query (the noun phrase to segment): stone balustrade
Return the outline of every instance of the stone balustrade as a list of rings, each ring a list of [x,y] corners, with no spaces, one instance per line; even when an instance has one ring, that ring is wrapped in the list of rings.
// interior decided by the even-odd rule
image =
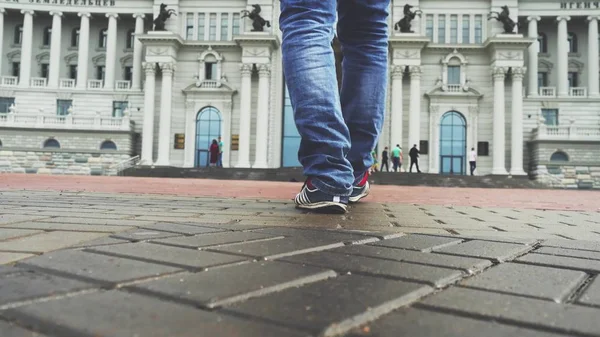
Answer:
[[[538,128],[534,129],[532,135],[532,140],[600,140],[600,127],[587,127],[570,125],[568,126],[547,126],[543,124],[538,126]]]
[[[82,130],[122,130],[127,131],[132,130],[132,122],[129,116],[119,117],[93,116],[88,116],[68,115],[64,116],[52,115],[39,115],[10,113],[0,114],[0,127],[28,128],[47,129]]]

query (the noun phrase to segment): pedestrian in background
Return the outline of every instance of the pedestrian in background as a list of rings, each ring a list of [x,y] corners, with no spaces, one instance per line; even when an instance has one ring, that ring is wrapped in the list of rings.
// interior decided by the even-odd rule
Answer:
[[[419,168],[418,160],[420,152],[417,148],[417,146],[415,143],[413,147],[409,152],[410,160],[411,160],[410,165],[410,171],[408,171],[412,173],[413,164],[414,165],[416,165],[417,172],[420,173],[421,173],[420,169]]]
[[[397,172],[399,167],[401,168],[402,163],[401,162],[402,156],[402,152],[401,148],[399,144],[397,144],[395,148],[392,151],[392,156],[393,168],[394,172]]]
[[[472,148],[470,154],[469,162],[470,164],[470,173],[472,177],[476,168],[476,165],[477,155],[474,149],[475,148]]]
[[[385,147],[383,153],[382,151],[381,168],[381,172],[383,172],[385,165],[386,171],[387,172],[389,172],[389,160],[388,147]]]

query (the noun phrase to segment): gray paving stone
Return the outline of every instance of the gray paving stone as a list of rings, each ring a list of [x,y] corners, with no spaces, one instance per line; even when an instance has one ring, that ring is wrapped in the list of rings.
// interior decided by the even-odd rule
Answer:
[[[253,242],[210,248],[209,250],[217,252],[224,252],[261,259],[273,259],[329,249],[345,246],[342,242],[332,242],[326,239],[322,240],[316,239],[312,240],[298,237],[292,238],[285,238],[265,241]]]
[[[18,269],[14,272],[0,275],[0,306],[11,303],[73,292],[86,289],[93,288],[92,284],[76,280],[50,275],[35,271]]]
[[[498,242],[474,240],[456,245],[434,249],[434,252],[445,254],[483,258],[487,258],[495,261],[502,262],[512,259],[532,249],[532,247],[526,245]]]
[[[71,224],[52,223],[46,222],[25,222],[16,224],[6,225],[6,227],[25,229],[33,229],[50,231],[54,231],[58,230],[63,231],[96,232],[109,233],[124,231],[131,227],[120,226],[102,225]],[[2,228],[2,232],[6,229]]]
[[[271,235],[277,235],[295,238],[300,238],[308,240],[328,240],[332,243],[336,242],[340,242],[348,244],[355,244],[379,241],[379,239],[375,236],[371,236],[344,232],[340,232],[332,230],[325,230],[305,229],[278,227],[266,228],[268,229],[253,230],[253,232],[270,234]]]
[[[25,259],[31,257],[36,256],[35,254],[21,253],[1,252],[0,253],[0,265],[5,264],[13,263],[17,261]]]
[[[115,257],[75,250],[67,250],[47,254],[26,260],[17,264],[17,266],[27,268],[40,269],[45,272],[70,277],[77,278],[86,281],[109,285],[113,285],[124,282],[178,272],[182,269],[174,267]]]
[[[2,334],[2,337],[47,337],[47,335],[27,330],[12,323],[10,323],[0,320],[0,330]]]
[[[576,270],[586,271],[596,273],[600,273],[600,260],[592,260],[569,257],[557,256],[531,253],[514,260],[519,262],[536,265],[552,267],[557,267]]]
[[[434,266],[459,269],[471,274],[478,272],[492,265],[491,260],[440,254],[419,252],[392,248],[367,245],[353,245],[338,248],[331,250],[331,252],[358,255],[393,260],[397,261],[410,262]]]
[[[160,222],[160,223],[144,225],[138,226],[141,228],[151,230],[167,232],[182,234],[190,235],[210,233],[217,232],[222,232],[226,230],[215,228],[209,227],[195,226],[179,224],[172,223]]]
[[[133,243],[87,248],[85,251],[110,255],[118,257],[138,260],[146,262],[168,265],[176,267],[195,270],[245,261],[249,259],[243,257],[191,249],[142,242],[140,243]]]
[[[26,215],[18,215],[7,214],[3,215],[0,215],[0,226],[3,225],[17,223],[27,221],[41,220],[44,219],[49,218],[48,216]]]
[[[104,225],[121,226],[132,227],[154,223],[153,221],[126,220],[103,219],[89,218],[74,218],[66,216],[50,218],[44,218],[42,222],[63,223],[83,224],[92,225]]]
[[[585,304],[600,307],[600,277],[596,276],[592,282],[583,293],[577,300],[577,303]]]
[[[217,223],[215,224],[199,222],[185,222],[180,224],[192,226],[199,226],[206,227],[217,228],[230,231],[248,231],[256,229],[269,228],[264,225],[241,224],[239,223]]]
[[[275,261],[262,261],[224,268],[214,269],[198,273],[186,273],[139,284],[131,287],[134,289],[173,300],[209,308],[225,305],[289,288],[337,276],[334,271],[318,267],[304,266]]]
[[[180,237],[164,239],[152,240],[153,243],[175,246],[180,247],[197,249],[198,248],[215,247],[224,245],[239,244],[246,242],[270,240],[273,239],[280,239],[284,237],[264,234],[260,233],[244,232],[225,232],[221,233],[212,233],[188,237]]]
[[[600,242],[596,241],[572,240],[566,240],[554,239],[552,240],[548,240],[544,241],[541,245],[543,246],[564,248],[571,249],[586,250],[600,252]]]
[[[31,253],[42,253],[68,247],[83,242],[105,236],[107,234],[101,233],[85,232],[64,232],[57,231],[53,232],[45,232],[31,236],[24,237],[7,241],[0,242],[0,251]]]
[[[308,334],[229,316],[220,313],[203,311],[195,308],[136,294],[113,290],[94,293],[29,305],[3,311],[2,316],[30,325],[34,329],[47,332],[57,336],[95,336],[128,337],[136,336],[145,337],[206,337],[229,336],[260,337],[309,337]]]
[[[426,310],[410,308],[403,308],[365,326],[368,327],[368,333],[364,333],[364,329],[358,329],[343,337],[363,337],[367,336],[388,337],[408,336],[413,337],[516,337],[559,337],[561,335],[492,322],[485,320],[480,320]]]
[[[536,252],[534,253],[560,256],[575,257],[585,259],[589,259],[600,260],[600,252],[583,250],[569,249],[553,247],[542,247],[534,251]]]
[[[547,301],[466,288],[453,287],[427,298],[417,304],[412,305],[416,308],[423,308],[448,310],[457,313],[485,317],[501,322],[510,322],[514,324],[524,324],[543,327],[547,329],[553,329],[560,333],[572,335],[581,334],[597,336],[600,329],[600,320],[598,320],[600,310],[592,308],[566,304],[560,304]]]
[[[0,241],[12,239],[41,233],[44,231],[36,230],[25,229],[11,228],[6,228],[2,227],[1,229],[0,227]],[[18,224],[14,224],[16,225],[5,225],[13,227],[18,226]]]
[[[107,236],[101,238],[88,241],[75,245],[68,247],[71,248],[81,248],[99,246],[111,245],[129,243],[132,241],[121,239],[112,238]]]
[[[120,239],[127,240],[136,242],[156,239],[176,237],[180,237],[184,235],[175,233],[156,230],[149,230],[141,228],[142,229],[135,229],[121,232],[113,234],[109,237]]]
[[[483,273],[461,282],[461,285],[517,295],[525,295],[554,301],[558,303],[562,302],[588,277],[585,272],[513,263],[506,263],[494,267],[487,270]]]
[[[372,245],[386,247],[420,251],[425,252],[430,252],[432,249],[455,245],[462,242],[463,240],[459,238],[453,238],[434,236],[414,234],[410,234],[402,237],[393,239],[380,241],[369,244]]]
[[[411,302],[431,292],[432,288],[421,284],[357,275],[345,275],[336,278],[318,282],[253,299],[225,308],[223,312],[230,311],[248,316],[284,324],[325,336],[332,336],[343,333]]]
[[[342,273],[348,272],[393,278],[406,281],[426,283],[436,287],[442,287],[458,280],[464,275],[460,270],[445,268],[393,261],[361,256],[333,253],[325,251],[298,255],[284,258],[282,260],[297,263],[301,263],[333,269]]]

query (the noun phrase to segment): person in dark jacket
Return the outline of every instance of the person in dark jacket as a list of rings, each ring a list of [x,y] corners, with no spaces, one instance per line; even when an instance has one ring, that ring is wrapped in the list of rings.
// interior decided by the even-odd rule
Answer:
[[[413,147],[409,152],[410,160],[411,160],[409,173],[410,172],[412,173],[413,164],[414,165],[416,165],[417,171],[418,173],[422,173],[421,172],[419,168],[418,160],[420,151],[417,149],[417,145],[415,143]]]
[[[209,150],[210,154],[210,166],[216,166],[219,156],[219,151],[220,153],[219,146],[219,145],[216,139],[213,139]]]
[[[389,172],[389,165],[388,167],[389,158],[388,147],[385,147],[383,152],[382,152],[381,171],[382,173],[383,171],[384,166],[386,167],[386,171]]]

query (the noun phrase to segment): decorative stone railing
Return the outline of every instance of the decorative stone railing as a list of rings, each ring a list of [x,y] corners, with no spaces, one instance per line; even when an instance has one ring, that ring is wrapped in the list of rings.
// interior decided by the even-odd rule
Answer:
[[[221,82],[217,80],[203,80],[197,84],[198,87],[211,89],[215,89],[221,87]]]
[[[34,115],[11,113],[0,113],[0,127],[30,128],[51,129],[80,130],[119,130],[128,131],[132,129],[132,122],[128,116],[120,117],[88,116],[77,116],[69,115],[65,116],[49,115]]]
[[[101,80],[88,80],[88,89],[96,89],[94,90],[102,89],[103,87],[103,81]]]
[[[570,88],[569,89],[569,96],[574,97],[587,97],[587,88],[585,87],[572,87]]]
[[[462,85],[458,84],[448,84],[446,85],[447,89],[447,92],[454,92],[452,93],[462,92]]]
[[[568,126],[553,126],[539,125],[538,128],[534,129],[532,135],[532,140],[587,140],[600,141],[600,127],[596,127]]]
[[[33,77],[35,78],[31,78],[30,82],[30,86],[33,88],[42,88],[46,87],[47,83],[47,79],[45,78],[39,78]]]
[[[63,88],[68,89],[75,88],[75,85],[76,83],[74,79],[66,79],[62,78],[64,79],[59,79],[59,88]]]
[[[19,87],[19,78],[14,76],[2,76],[0,79],[0,87]],[[48,88],[48,81],[46,78],[34,77],[30,79],[29,87],[34,88]],[[59,88],[64,89],[76,89],[76,79],[71,79],[61,78],[59,81]],[[117,80],[115,83],[114,91],[127,91],[131,90],[131,81],[123,80]],[[92,79],[93,80],[88,80],[86,89],[99,90],[104,90],[104,81]],[[216,85],[215,88],[220,85]]]
[[[556,88],[554,87],[540,87],[539,90],[539,96],[548,97],[555,97],[556,95]]]
[[[12,76],[2,76],[1,79],[0,85],[4,87],[13,87],[18,85],[18,77]]]
[[[119,80],[115,82],[115,89],[118,91],[126,91],[131,89],[131,81]]]

